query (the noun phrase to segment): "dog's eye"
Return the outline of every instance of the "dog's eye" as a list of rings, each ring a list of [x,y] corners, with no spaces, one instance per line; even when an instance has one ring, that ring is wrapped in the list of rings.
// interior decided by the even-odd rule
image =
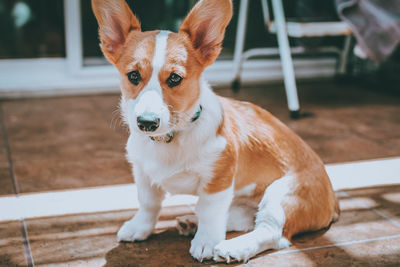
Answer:
[[[167,82],[168,86],[171,88],[176,86],[180,84],[183,78],[179,75],[175,73],[173,73],[168,77]]]
[[[141,77],[139,71],[135,70],[130,72],[127,74],[127,76],[130,82],[134,84],[134,85],[138,85],[141,80]]]

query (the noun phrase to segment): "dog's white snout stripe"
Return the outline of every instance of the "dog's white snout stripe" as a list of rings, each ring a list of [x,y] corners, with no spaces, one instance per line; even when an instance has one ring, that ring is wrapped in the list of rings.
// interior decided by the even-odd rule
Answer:
[[[158,116],[164,112],[164,104],[162,99],[159,93],[153,90],[149,90],[149,91],[144,92],[138,100],[138,101],[135,107],[135,116],[139,116],[145,113],[153,113],[158,115]]]
[[[163,100],[163,99],[161,86],[158,79],[158,74],[165,62],[168,36],[171,33],[167,31],[161,31],[156,37],[155,49],[154,56],[152,61],[153,71],[152,75],[148,83],[139,96],[135,108],[135,115],[138,116],[146,112],[156,113],[159,116],[164,113],[169,111],[168,110]]]

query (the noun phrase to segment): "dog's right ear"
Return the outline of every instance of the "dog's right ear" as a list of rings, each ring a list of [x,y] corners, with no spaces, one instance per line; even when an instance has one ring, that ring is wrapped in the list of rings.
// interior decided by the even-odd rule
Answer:
[[[131,31],[140,31],[141,29],[139,20],[136,17],[132,12],[125,0],[92,0],[92,8],[99,25],[99,34],[101,43],[100,46],[105,56],[112,64],[116,64],[121,54],[121,50],[125,42],[128,35]]]

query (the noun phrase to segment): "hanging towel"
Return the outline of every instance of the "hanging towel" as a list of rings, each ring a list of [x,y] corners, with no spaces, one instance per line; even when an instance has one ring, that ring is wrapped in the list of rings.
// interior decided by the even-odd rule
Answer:
[[[367,55],[371,59],[377,64],[381,63],[390,56],[400,42],[400,0],[336,0],[336,4],[338,12],[340,18],[347,23],[352,30],[359,46]]]

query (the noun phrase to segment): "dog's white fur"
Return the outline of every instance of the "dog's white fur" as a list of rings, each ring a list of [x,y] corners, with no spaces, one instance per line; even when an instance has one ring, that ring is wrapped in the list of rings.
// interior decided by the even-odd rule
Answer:
[[[145,135],[137,130],[136,119],[137,113],[132,114],[144,93],[140,93],[138,101],[129,101],[121,100],[121,109],[123,116],[132,131],[126,146],[128,160],[133,166],[135,180],[139,189],[138,193],[140,208],[136,216],[124,224],[118,233],[118,241],[132,241],[146,239],[151,233],[156,223],[165,191],[174,194],[192,194],[200,196],[195,212],[198,217],[198,228],[192,243],[190,251],[193,257],[199,260],[215,257],[216,260],[232,257],[238,260],[246,260],[257,253],[267,245],[271,248],[277,248],[281,237],[284,218],[279,205],[279,198],[274,198],[277,219],[263,223],[270,233],[266,236],[267,240],[257,245],[253,243],[251,249],[243,251],[242,255],[236,251],[231,255],[227,252],[235,241],[224,242],[228,217],[231,216],[230,221],[231,230],[248,230],[252,228],[252,216],[248,217],[247,210],[256,211],[250,207],[255,204],[231,206],[232,200],[234,196],[233,185],[228,189],[216,194],[208,194],[202,191],[213,176],[213,164],[218,160],[220,152],[224,150],[226,142],[223,137],[215,135],[222,119],[222,111],[220,103],[217,97],[206,82],[202,79],[201,86],[201,96],[198,104],[202,105],[204,110],[196,123],[188,124],[186,129],[179,132],[176,142],[168,144],[161,142],[154,142]],[[240,197],[247,192],[242,189],[237,192]],[[244,236],[240,238],[251,240],[253,236]],[[165,49],[165,46],[156,45],[156,49]],[[264,221],[269,219],[262,216],[257,220]],[[241,247],[249,241],[240,240]],[[156,55],[166,55],[161,51],[156,51]],[[282,191],[283,187],[277,186],[278,191]],[[263,208],[267,209],[267,204],[262,204]],[[152,76],[158,76],[157,71]],[[246,189],[251,192],[251,186]],[[160,42],[159,37],[155,41]],[[270,236],[274,240],[268,240]]]
[[[218,98],[203,79],[201,85],[201,93],[199,101],[195,106],[202,105],[203,111],[199,119],[194,123],[187,124],[185,130],[179,132],[175,142],[167,144],[162,142],[154,142],[149,137],[138,131],[135,121],[138,113],[132,113],[140,103],[141,99],[146,92],[157,86],[150,82],[147,89],[145,88],[136,100],[121,100],[121,109],[123,116],[131,131],[126,147],[128,160],[133,166],[135,180],[139,189],[138,194],[141,207],[133,219],[125,223],[118,233],[118,241],[128,241],[143,240],[149,236],[156,223],[165,191],[174,194],[191,194],[198,195],[199,199],[196,211],[199,223],[197,232],[193,240],[190,252],[198,260],[213,257],[214,246],[225,239],[226,227],[228,212],[233,196],[233,185],[228,189],[216,194],[208,194],[202,191],[213,176],[213,164],[218,160],[220,152],[225,149],[226,141],[223,137],[215,135],[222,119],[222,110]],[[165,56],[166,45],[158,45],[159,42],[164,42],[163,38],[156,38],[156,56]],[[157,67],[155,67],[152,77],[157,77]],[[161,59],[155,59],[159,63],[164,61]]]

